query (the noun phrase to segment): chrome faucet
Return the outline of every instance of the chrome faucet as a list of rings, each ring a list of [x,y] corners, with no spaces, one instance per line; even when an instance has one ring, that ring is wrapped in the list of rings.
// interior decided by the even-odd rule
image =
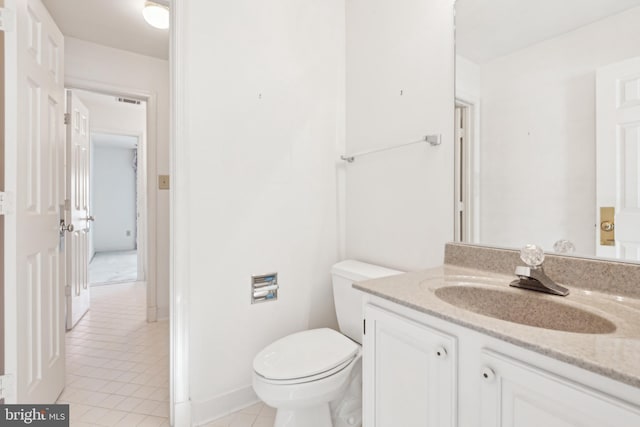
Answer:
[[[542,264],[544,260],[544,254],[543,249],[535,245],[528,244],[520,251],[520,258],[528,266],[517,266],[515,270],[518,279],[511,282],[510,286],[561,296],[566,296],[570,293],[568,289],[558,284],[545,274]]]

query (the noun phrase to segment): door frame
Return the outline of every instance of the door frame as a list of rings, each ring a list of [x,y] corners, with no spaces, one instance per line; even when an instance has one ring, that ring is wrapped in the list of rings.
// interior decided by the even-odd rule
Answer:
[[[4,32],[0,31],[0,192],[5,192],[5,161],[4,157],[5,137],[5,75],[4,71],[5,67],[5,61]],[[5,257],[4,252],[4,216],[0,216],[0,375],[5,375],[5,320],[4,315],[5,311],[4,306],[4,290],[5,286],[4,275],[4,263]],[[4,0],[0,0],[0,7],[4,7]],[[0,395],[0,403],[3,402]]]
[[[169,59],[170,73],[170,172],[172,179],[172,189],[170,193],[170,359],[170,416],[171,426],[191,426],[190,373],[189,309],[190,301],[190,279],[189,268],[190,250],[189,233],[190,227],[188,218],[184,218],[181,210],[176,206],[188,206],[190,201],[189,178],[189,137],[187,129],[188,113],[186,106],[187,97],[186,93],[188,69],[184,55],[188,48],[188,38],[186,34],[187,22],[187,6],[184,1],[173,1],[169,3],[170,11],[170,55]]]
[[[456,93],[455,106],[464,108],[468,111],[467,120],[466,136],[467,144],[467,150],[464,161],[466,169],[463,175],[466,175],[466,182],[463,183],[464,191],[464,197],[467,202],[464,208],[466,211],[465,219],[467,230],[465,241],[467,243],[479,243],[481,236],[480,224],[481,192],[481,184],[480,175],[481,171],[480,152],[481,145],[480,130],[480,100],[474,96],[458,89],[456,90],[463,93]],[[454,181],[456,186],[459,184],[460,175],[456,173]],[[455,206],[456,222],[458,213],[457,206]],[[457,124],[454,131],[457,135]]]
[[[113,96],[119,96],[143,100],[146,102],[146,138],[139,136],[139,142],[144,144],[143,156],[138,158],[139,163],[145,171],[144,179],[146,186],[145,199],[139,208],[140,217],[137,224],[144,224],[145,237],[142,241],[144,256],[146,291],[146,316],[148,322],[155,322],[158,316],[157,311],[157,282],[156,278],[157,264],[156,237],[156,220],[157,214],[156,210],[149,207],[155,205],[157,196],[154,192],[153,182],[148,178],[156,173],[156,160],[147,156],[148,141],[155,141],[157,137],[157,100],[155,94],[142,90],[123,87],[70,77],[65,77],[65,88],[72,90],[83,90]],[[104,131],[109,134],[114,131]]]
[[[17,243],[17,223],[16,214],[3,215],[4,225],[4,293],[4,373],[17,373],[18,369],[17,291],[17,263],[16,251]],[[18,132],[17,123],[17,116],[18,84],[6,84],[4,88],[4,180],[4,190],[10,202],[15,198],[17,185],[17,136]],[[4,82],[17,82],[18,62],[17,39],[17,32],[13,31],[4,32]],[[6,403],[14,403],[17,398],[16,381],[11,381],[8,387],[4,390]],[[5,0],[4,5],[5,9],[16,10],[15,0]],[[64,267],[64,257],[60,257],[61,261],[60,268]]]
[[[137,282],[145,283],[145,289],[148,285],[148,272],[147,241],[148,229],[147,225],[148,213],[148,208],[147,204],[148,196],[148,191],[147,184],[149,180],[147,174],[147,141],[144,134],[137,132],[119,131],[106,128],[90,128],[90,133],[91,137],[94,133],[103,134],[128,136],[136,138],[138,142],[137,147],[136,198],[136,236],[137,246],[136,250],[137,254]],[[93,141],[91,138],[90,143],[92,152],[91,158],[93,161]],[[93,209],[91,209],[91,214],[94,214]],[[92,182],[89,187],[92,189]]]

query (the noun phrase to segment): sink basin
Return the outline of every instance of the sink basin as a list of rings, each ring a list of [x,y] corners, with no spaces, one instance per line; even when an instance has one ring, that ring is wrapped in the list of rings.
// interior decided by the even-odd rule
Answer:
[[[472,286],[447,286],[435,290],[436,296],[449,304],[480,314],[498,319],[530,326],[561,331],[588,334],[605,334],[614,332],[617,328],[612,322],[596,314],[559,302],[545,298],[528,291],[514,292],[490,289]]]

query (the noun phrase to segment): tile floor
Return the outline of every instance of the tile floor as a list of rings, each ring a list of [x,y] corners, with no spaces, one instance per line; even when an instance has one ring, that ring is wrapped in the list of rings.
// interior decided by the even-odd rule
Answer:
[[[128,282],[132,282],[137,280],[137,251],[114,251],[96,252],[89,265],[88,271],[89,275],[89,282],[92,286],[99,285]]]
[[[91,287],[91,309],[66,336],[67,363],[66,368],[66,387],[57,402],[70,404],[70,418],[72,427],[97,426],[169,426],[169,321],[146,323],[146,300],[144,284],[130,283]]]
[[[256,404],[230,415],[204,425],[204,427],[273,427],[276,410],[262,403],[258,403]]]

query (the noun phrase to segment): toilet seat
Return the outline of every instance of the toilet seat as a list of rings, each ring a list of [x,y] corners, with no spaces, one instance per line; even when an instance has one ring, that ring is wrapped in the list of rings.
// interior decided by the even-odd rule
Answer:
[[[325,372],[310,376],[299,378],[281,380],[275,379],[270,379],[263,376],[256,372],[263,382],[276,385],[290,385],[301,384],[309,382],[318,381],[333,375],[341,371],[350,365],[357,357],[357,355],[352,358],[353,359],[348,360],[337,366]]]
[[[255,373],[265,381],[274,384],[296,384],[314,381],[333,375],[348,366],[357,357],[361,347],[356,343],[340,333],[327,328],[299,332],[285,337],[264,348],[255,358],[253,365]]]

